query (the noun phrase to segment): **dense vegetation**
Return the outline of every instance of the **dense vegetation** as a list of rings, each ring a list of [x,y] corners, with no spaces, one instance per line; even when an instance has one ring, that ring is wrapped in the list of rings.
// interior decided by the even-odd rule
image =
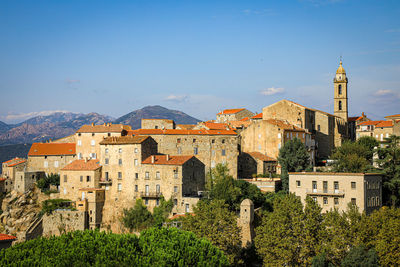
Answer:
[[[130,234],[121,235],[96,231],[81,231],[71,232],[58,237],[40,238],[28,241],[0,251],[0,266],[7,266],[227,266],[228,262],[224,254],[207,240],[196,238],[194,234],[176,229],[152,228],[141,233],[140,237]]]
[[[66,209],[73,210],[74,208],[71,204],[71,200],[65,199],[50,199],[42,202],[42,209],[40,213],[40,215],[42,215],[47,214],[47,215],[51,214],[54,210],[61,209]]]
[[[60,175],[51,173],[52,174],[47,175],[42,178],[39,179],[36,184],[37,184],[38,189],[39,188],[43,191],[49,190],[50,189],[50,185],[57,186],[61,185],[60,184]]]

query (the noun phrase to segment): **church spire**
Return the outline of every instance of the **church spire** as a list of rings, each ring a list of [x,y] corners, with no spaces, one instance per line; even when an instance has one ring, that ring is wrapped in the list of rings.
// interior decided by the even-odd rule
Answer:
[[[345,119],[346,122],[348,118],[348,105],[347,88],[348,80],[346,76],[346,72],[343,67],[342,65],[342,61],[340,58],[340,63],[338,68],[336,72],[336,75],[334,79],[334,113],[335,115],[344,119]]]

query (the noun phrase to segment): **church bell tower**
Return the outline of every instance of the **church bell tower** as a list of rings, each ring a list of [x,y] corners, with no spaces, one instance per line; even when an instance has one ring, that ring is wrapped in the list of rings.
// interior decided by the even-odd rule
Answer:
[[[340,61],[340,65],[336,72],[336,75],[334,79],[334,115],[335,115],[342,118],[347,122],[348,118],[348,101],[347,90],[348,80],[346,76],[346,73],[342,65],[342,61]]]

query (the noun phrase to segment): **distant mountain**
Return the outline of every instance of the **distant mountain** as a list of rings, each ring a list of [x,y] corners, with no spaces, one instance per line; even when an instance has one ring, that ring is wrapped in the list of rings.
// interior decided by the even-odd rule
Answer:
[[[11,128],[11,126],[1,121],[0,122],[0,134],[4,132],[5,132]]]
[[[37,142],[41,142],[50,139],[56,139],[67,136],[72,134],[84,124],[92,124],[90,123],[100,124],[113,121],[113,118],[95,113],[83,114],[67,113],[58,112],[47,116],[40,116],[29,119],[19,124],[15,125],[15,127],[7,131],[0,134],[0,145],[16,144]]]
[[[147,106],[141,109],[133,111],[115,120],[114,123],[120,123],[130,125],[133,129],[137,129],[141,127],[141,119],[169,119],[173,120],[178,124],[195,124],[201,120],[199,120],[188,115],[183,112],[175,110],[171,110],[158,105],[154,106]]]

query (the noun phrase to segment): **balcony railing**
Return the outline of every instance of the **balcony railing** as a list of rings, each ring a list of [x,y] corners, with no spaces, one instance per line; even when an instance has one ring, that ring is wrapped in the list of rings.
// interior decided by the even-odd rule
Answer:
[[[160,192],[153,191],[151,192],[139,192],[137,193],[140,198],[160,198],[162,197],[162,193]]]
[[[307,189],[306,192],[307,195],[314,196],[341,196],[343,197],[345,193],[344,192],[343,190],[337,190],[313,189]]]
[[[110,178],[106,178],[108,179],[103,179],[99,181],[100,184],[104,184],[107,185],[108,184],[112,184],[112,179]]]

